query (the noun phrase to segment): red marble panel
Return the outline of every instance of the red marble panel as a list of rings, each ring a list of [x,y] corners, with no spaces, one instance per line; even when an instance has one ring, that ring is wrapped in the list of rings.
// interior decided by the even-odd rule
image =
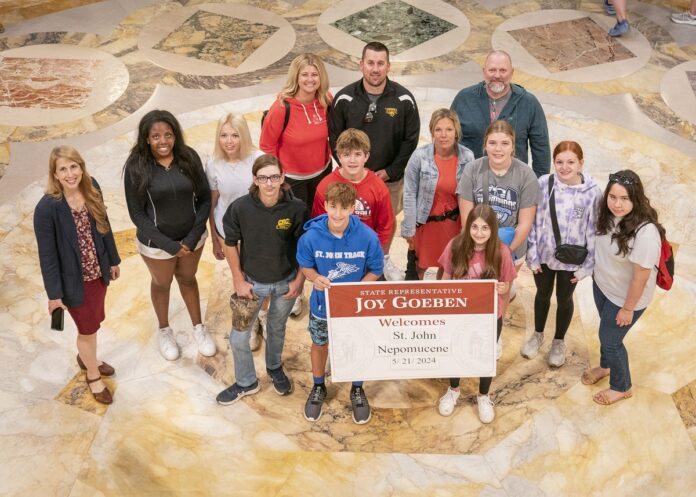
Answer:
[[[97,70],[103,61],[97,60],[25,58],[14,57],[1,57],[0,62],[0,105],[15,108],[72,109],[78,109],[84,106],[92,90]]]
[[[589,17],[508,31],[512,36],[530,53],[552,73],[576,69],[633,58],[634,54],[616,39],[608,36],[607,32]]]

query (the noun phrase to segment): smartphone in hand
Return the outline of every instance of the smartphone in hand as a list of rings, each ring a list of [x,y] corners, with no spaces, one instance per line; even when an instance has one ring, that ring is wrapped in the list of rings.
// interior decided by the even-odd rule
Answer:
[[[52,312],[51,317],[51,329],[59,331],[64,331],[64,310],[62,307],[58,307]]]

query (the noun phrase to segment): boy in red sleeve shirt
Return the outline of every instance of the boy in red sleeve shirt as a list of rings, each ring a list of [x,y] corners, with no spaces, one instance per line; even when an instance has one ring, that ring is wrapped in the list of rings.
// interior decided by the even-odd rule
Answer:
[[[340,166],[320,182],[315,193],[311,216],[315,217],[325,213],[325,197],[328,186],[335,182],[350,184],[356,189],[357,195],[354,214],[358,216],[360,220],[376,232],[384,252],[388,254],[391,238],[391,234],[394,227],[394,217],[390,199],[389,190],[383,181],[378,178],[373,171],[367,169],[365,165],[369,157],[370,141],[365,132],[351,128],[342,132],[337,140],[336,149],[339,160]]]

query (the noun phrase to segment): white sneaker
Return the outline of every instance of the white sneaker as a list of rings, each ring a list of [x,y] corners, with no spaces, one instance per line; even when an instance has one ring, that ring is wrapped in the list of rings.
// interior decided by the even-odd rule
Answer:
[[[448,389],[442,397],[440,398],[438,408],[439,413],[443,416],[450,416],[453,412],[457,401],[460,395],[460,391],[454,390],[449,386]]]
[[[537,355],[541,345],[542,345],[544,338],[543,332],[537,332],[535,331],[525,343],[522,348],[520,352],[522,356],[528,359],[532,359]]]
[[[566,346],[564,341],[559,339],[554,339],[547,359],[550,366],[557,367],[561,367],[565,363],[566,357]]]
[[[261,346],[263,338],[263,327],[260,319],[257,318],[252,326],[249,341],[250,349],[252,352],[258,350]]]
[[[383,272],[384,276],[387,281],[400,281],[405,279],[405,273],[398,268],[391,260],[389,255],[384,255],[384,267]]]
[[[494,404],[488,395],[477,395],[477,399],[479,418],[482,423],[486,424],[490,423],[494,420],[495,416]]]
[[[290,314],[292,317],[296,317],[300,315],[302,311],[302,304],[303,298],[302,293],[301,295],[297,297],[291,310]]]
[[[208,357],[215,355],[216,351],[216,346],[206,326],[202,324],[196,324],[193,329],[193,335],[198,347],[198,350],[201,355]]]
[[[502,336],[501,338],[497,340],[496,349],[496,360],[498,360],[501,358],[503,349],[502,342]]]
[[[172,361],[178,359],[180,354],[178,346],[174,338],[172,329],[170,327],[160,328],[158,334],[159,347],[161,355],[167,360]]]

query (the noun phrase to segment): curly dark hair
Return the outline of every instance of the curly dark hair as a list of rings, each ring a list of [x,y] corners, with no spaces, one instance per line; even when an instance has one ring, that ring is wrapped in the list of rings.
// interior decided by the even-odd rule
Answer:
[[[124,165],[123,174],[129,174],[131,181],[142,195],[150,181],[151,172],[149,166],[156,161],[148,141],[149,131],[156,123],[161,122],[167,124],[172,130],[174,137],[173,155],[184,175],[190,179],[196,191],[204,179],[195,164],[195,160],[192,155],[193,151],[185,143],[180,124],[171,112],[164,110],[152,110],[143,116],[139,123],[137,140],[130,153]]]
[[[650,223],[655,224],[663,241],[665,237],[665,230],[658,220],[657,211],[651,206],[650,201],[645,194],[643,185],[639,177],[634,171],[627,169],[612,173],[605,189],[602,203],[599,209],[596,234],[605,235],[615,230],[611,236],[618,246],[618,251],[616,255],[626,256],[630,250],[629,243],[635,237],[638,230],[645,225]],[[626,189],[633,206],[632,210],[615,225],[615,219],[607,204],[610,190],[615,183]]]

